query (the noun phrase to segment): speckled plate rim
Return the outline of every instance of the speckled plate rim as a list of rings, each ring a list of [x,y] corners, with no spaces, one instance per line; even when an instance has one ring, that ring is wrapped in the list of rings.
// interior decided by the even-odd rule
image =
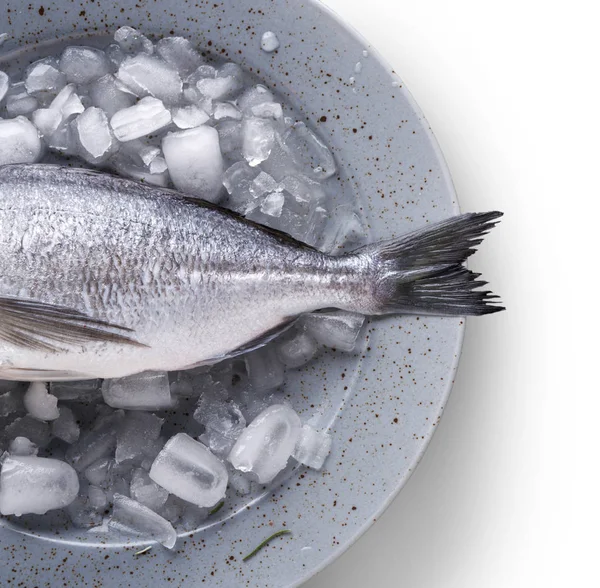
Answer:
[[[454,208],[455,214],[460,214],[460,209],[453,181],[447,163],[440,146],[422,110],[400,77],[388,61],[358,30],[335,11],[320,0],[308,0],[308,3],[325,12],[341,26],[346,29],[355,40],[368,48],[369,54],[390,70],[391,80],[398,82],[401,91],[418,117],[424,129],[437,158],[446,183],[455,203]],[[392,490],[376,512],[374,517],[368,519],[344,545],[329,555],[318,565],[291,586],[295,587],[300,586],[318,574],[335,561],[359,540],[377,521],[385,512],[399,494],[412,475],[427,449],[436,430],[432,427],[426,437],[420,451],[408,468],[406,473],[394,490]],[[454,361],[450,369],[450,377],[441,400],[441,409],[439,415],[441,417],[453,387],[455,377],[460,361],[466,326],[466,318],[458,329],[454,352]]]

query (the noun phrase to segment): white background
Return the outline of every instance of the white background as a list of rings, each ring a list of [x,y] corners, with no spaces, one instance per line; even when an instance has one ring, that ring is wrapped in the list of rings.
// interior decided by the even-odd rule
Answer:
[[[506,0],[499,2],[476,0],[325,0],[329,5],[363,34],[395,68],[424,111],[447,158],[463,211],[503,210],[506,215],[472,263],[504,298],[508,312],[469,321],[458,377],[442,423],[415,474],[382,518],[340,559],[307,584],[307,588],[345,587],[478,588],[600,586],[599,553],[600,544],[599,423],[600,415],[598,289],[599,224],[598,207],[600,76],[599,20],[592,1]]]

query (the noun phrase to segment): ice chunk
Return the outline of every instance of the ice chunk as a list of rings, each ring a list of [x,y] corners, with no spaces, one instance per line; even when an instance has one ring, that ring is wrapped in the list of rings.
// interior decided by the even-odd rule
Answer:
[[[120,149],[120,153],[126,154],[134,163],[148,168],[154,160],[162,154],[160,148],[146,141],[138,139],[135,139],[121,144]]]
[[[95,425],[93,429],[82,434],[77,442],[71,445],[66,452],[65,458],[77,471],[81,472],[85,470],[92,464],[98,460],[111,454],[115,447],[116,443],[117,432],[124,415],[123,411],[115,411],[115,412],[99,420]]]
[[[95,510],[99,510],[104,509],[108,505],[108,501],[106,493],[100,488],[94,485],[90,485],[87,490],[88,499],[90,507]]]
[[[275,217],[279,217],[281,216],[285,198],[282,192],[273,192],[264,198],[260,205],[260,209],[262,213],[268,216]]]
[[[366,237],[365,233],[365,229],[359,217],[356,213],[353,206],[347,204],[336,207],[334,211],[330,214],[327,225],[319,241],[319,249],[324,252],[332,254],[339,254],[341,249],[353,250],[365,244]]]
[[[246,475],[239,471],[234,469],[232,473],[230,473],[229,480],[229,484],[240,496],[244,496],[250,493],[251,489],[251,482]]]
[[[59,401],[70,400],[87,403],[95,401],[101,396],[100,390],[101,380],[85,380],[83,381],[55,382],[50,382],[50,393],[57,397]]]
[[[28,115],[38,108],[39,104],[37,99],[27,93],[24,82],[19,82],[9,87],[5,100],[5,105],[6,111],[9,117],[14,117]]]
[[[60,111],[64,122],[74,115],[81,114],[85,109],[80,98],[76,92],[76,88],[74,84],[69,84],[60,91],[50,105],[50,109]]]
[[[108,59],[114,69],[118,69],[127,56],[121,47],[117,43],[112,43],[106,48],[105,52]]]
[[[24,403],[26,411],[33,417],[42,421],[50,421],[59,418],[59,412],[57,406],[58,399],[48,393],[48,384],[41,382],[32,382],[24,396]]]
[[[166,161],[163,157],[157,157],[149,164],[149,169],[150,173],[156,175],[168,172],[168,167]]]
[[[270,31],[266,31],[261,38],[261,49],[266,52],[274,52],[279,48],[280,44],[279,40],[277,36],[274,32]]]
[[[58,129],[62,122],[63,117],[60,111],[52,108],[43,108],[37,110],[32,113],[32,120],[41,135],[45,137],[49,137]]]
[[[6,73],[0,70],[0,104],[1,104],[9,89],[10,85],[10,79]]]
[[[304,425],[302,429],[292,456],[299,462],[314,469],[320,470],[331,450],[332,438],[328,433],[317,431],[308,425]]]
[[[169,176],[168,171],[160,173],[151,173],[149,169],[134,164],[129,160],[117,156],[112,158],[110,162],[112,165],[120,174],[151,185],[166,187],[169,185]]]
[[[75,498],[72,503],[67,506],[65,510],[73,525],[78,528],[88,529],[91,527],[99,526],[102,522],[102,516],[99,511],[90,504],[90,501],[87,495],[82,495]]]
[[[76,46],[72,46],[65,49],[60,59],[60,69],[66,76],[68,82],[78,84],[87,84],[109,73],[110,69],[109,62],[104,52],[91,47]]]
[[[38,448],[44,448],[50,441],[50,426],[45,422],[40,421],[28,415],[24,417],[18,418],[5,428],[5,437],[9,439],[13,439],[19,436],[25,437],[35,444]]]
[[[215,203],[219,198],[222,184],[223,160],[220,149],[218,132],[213,127],[201,126],[196,128],[168,134],[162,141],[163,152],[167,163],[171,178],[177,189]]]
[[[225,494],[228,477],[225,466],[202,444],[196,441],[184,433],[179,433],[169,440],[154,462],[150,470],[150,478],[171,493],[200,507],[211,507],[221,500]]]
[[[360,332],[365,320],[365,316],[358,314],[339,310],[316,314],[308,314],[302,319],[307,330],[316,340],[324,345],[348,352],[354,350]]]
[[[217,129],[221,148],[223,154],[232,154],[233,152],[241,150],[243,141],[242,126],[240,122],[232,120],[224,120],[217,125]]]
[[[283,384],[284,380],[284,367],[276,355],[273,349],[266,347],[252,352],[245,355],[245,359],[249,382],[253,390],[259,393],[265,392],[276,388]]]
[[[104,110],[106,114],[109,118],[119,111],[132,106],[136,101],[136,97],[120,82],[111,74],[107,74],[91,84],[89,90],[89,95],[93,105]]]
[[[104,487],[107,483],[111,465],[113,463],[111,459],[107,457],[105,457],[93,462],[84,470],[84,476],[91,484]]]
[[[243,143],[242,148],[244,157],[251,167],[255,167],[267,159],[272,151],[275,141],[275,132],[272,124],[269,120],[251,117],[244,120],[242,129],[243,135]]]
[[[184,531],[195,531],[200,525],[209,515],[211,509],[205,508],[200,508],[194,505],[190,504],[184,507],[179,524]]]
[[[201,95],[212,100],[221,100],[232,96],[239,88],[237,80],[231,76],[227,76],[228,77],[203,78],[196,83],[196,88]]]
[[[335,174],[336,170],[335,160],[328,147],[302,122],[298,122],[291,127],[283,136],[283,141],[300,169],[310,177],[320,180],[326,179]]]
[[[79,148],[79,153],[82,158],[92,164],[98,164],[106,160],[118,147],[107,117],[102,109],[95,107],[89,107],[74,120],[74,127]]]
[[[288,367],[293,368],[297,368],[307,363],[313,358],[317,351],[317,342],[311,335],[303,331],[296,331],[296,332],[282,339],[277,346],[277,353],[280,360]]]
[[[259,197],[271,192],[280,191],[278,184],[273,177],[266,173],[261,171],[254,179],[250,185],[249,190],[254,197]]]
[[[258,104],[254,106],[250,109],[252,116],[264,118],[269,118],[279,120],[283,118],[283,113],[282,104],[275,102],[263,102],[265,103]]]
[[[158,512],[165,504],[169,496],[169,492],[150,479],[147,473],[141,469],[136,469],[133,473],[130,488],[130,494],[132,498],[153,511]]]
[[[127,26],[123,26],[116,31],[114,37],[115,42],[117,43],[124,52],[132,54],[142,52],[148,54],[152,54],[154,51],[154,47],[151,41],[145,36],[134,28]]]
[[[103,381],[102,390],[103,397],[106,403],[114,408],[121,408],[131,410],[156,410],[172,407],[168,376],[166,372],[145,372],[140,374]]]
[[[231,464],[237,469],[243,472],[250,472],[263,484],[270,483],[280,471],[284,469],[295,447],[301,431],[301,422],[295,411],[286,405],[272,405],[256,417],[239,437],[228,458]]]
[[[58,59],[49,57],[35,62],[28,67],[25,76],[25,88],[29,94],[48,92],[55,94],[63,88],[66,84],[66,76],[59,68]]]
[[[225,119],[241,120],[242,114],[234,104],[227,102],[220,102],[215,105],[213,113],[213,118],[218,121]]]
[[[119,111],[113,115],[110,121],[111,126],[115,135],[119,141],[128,141],[142,137],[159,130],[171,123],[171,114],[165,107],[162,101],[151,97],[144,97],[137,104]]]
[[[133,412],[127,414],[125,419],[121,426],[117,435],[117,443],[115,457],[116,463],[129,462],[141,463],[144,455],[144,449],[150,443],[158,439],[163,422],[164,420],[150,413],[142,412]]]
[[[174,495],[170,494],[164,506],[160,510],[159,514],[174,524],[179,520],[184,510],[186,503]]]
[[[4,515],[13,514],[19,516],[30,513],[44,514],[49,510],[63,508],[69,504],[76,498],[79,491],[79,482],[76,471],[66,463],[58,460],[31,456],[7,456],[3,462],[0,474],[0,512]]]
[[[59,409],[60,416],[52,424],[52,435],[61,439],[67,443],[71,444],[78,440],[80,433],[80,429],[72,410],[65,406],[61,406]]]
[[[201,65],[203,60],[200,54],[196,51],[188,40],[182,37],[167,37],[160,40],[156,46],[156,51],[161,58],[177,70],[182,77],[186,77],[195,71]]]
[[[25,437],[18,436],[10,442],[8,450],[11,455],[16,456],[33,456],[37,455],[38,451],[37,446]]]
[[[109,527],[125,534],[134,536],[143,540],[154,541],[158,542],[170,549],[174,547],[177,537],[175,530],[168,521],[145,506],[134,500],[120,494],[115,494],[113,513],[109,523]]]
[[[224,402],[220,401],[216,402],[206,401],[203,396],[193,416],[194,419],[205,426],[206,430],[204,438],[208,447],[216,454],[225,458],[244,429],[246,425],[245,419],[238,405],[234,402]]]
[[[148,96],[154,97],[169,105],[176,104],[180,99],[183,87],[181,78],[175,70],[160,58],[142,53],[126,59],[121,65],[117,73],[117,78],[139,97]]]
[[[270,103],[274,102],[274,96],[264,85],[256,85],[243,92],[237,101],[238,108],[247,115],[252,115],[252,108],[265,103]]]
[[[0,395],[0,417],[5,417],[18,411],[23,410],[23,394],[20,390],[16,389],[9,389]]]
[[[210,118],[203,109],[195,105],[191,105],[183,107],[177,107],[172,110],[172,118],[175,125],[181,129],[188,129],[197,127],[205,123]]]

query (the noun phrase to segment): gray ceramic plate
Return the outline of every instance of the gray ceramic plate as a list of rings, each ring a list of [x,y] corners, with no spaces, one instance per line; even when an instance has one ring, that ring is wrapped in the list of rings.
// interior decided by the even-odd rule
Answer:
[[[408,479],[433,434],[452,384],[462,340],[462,319],[420,318],[391,318],[371,323],[360,353],[353,355],[323,353],[304,370],[292,374],[286,388],[304,419],[331,430],[334,440],[333,451],[323,472],[294,470],[283,483],[257,497],[233,499],[205,527],[180,540],[174,553],[158,548],[136,559],[133,554],[138,548],[65,531],[28,518],[1,527],[0,574],[4,585],[88,586],[296,586],[332,561],[374,522]],[[4,0],[0,13],[0,31],[13,35],[0,51],[7,68],[19,58],[13,52],[17,47],[30,47],[21,60],[56,50],[56,40],[68,36],[103,37],[125,23],[154,35],[182,34],[213,54],[240,62],[282,94],[329,142],[340,166],[339,193],[356,199],[373,239],[391,237],[459,212],[448,171],[427,123],[401,82],[367,42],[316,1],[276,0],[190,0],[121,0],[117,2],[44,0],[43,5]],[[278,539],[245,564],[240,560],[257,542],[285,525],[294,535]],[[277,32],[282,46],[274,55],[260,51],[260,35],[268,29]],[[362,72],[355,73],[355,63],[362,62]]]

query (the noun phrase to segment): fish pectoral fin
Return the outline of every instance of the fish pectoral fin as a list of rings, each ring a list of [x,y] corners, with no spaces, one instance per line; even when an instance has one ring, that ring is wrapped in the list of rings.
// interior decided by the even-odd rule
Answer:
[[[91,317],[76,310],[28,299],[0,297],[0,339],[17,346],[35,350],[54,352],[62,350],[61,345],[82,344],[93,342],[111,342],[146,347],[130,336],[134,330]]]

